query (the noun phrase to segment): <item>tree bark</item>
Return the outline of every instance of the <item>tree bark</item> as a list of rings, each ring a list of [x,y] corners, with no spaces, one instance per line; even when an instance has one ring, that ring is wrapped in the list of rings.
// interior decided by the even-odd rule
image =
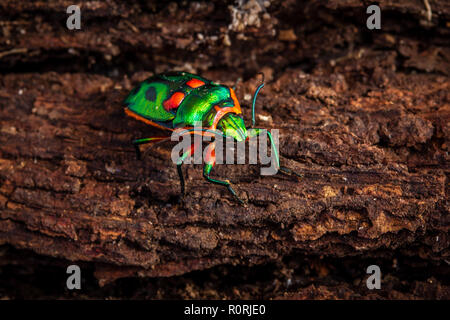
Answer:
[[[376,257],[382,252],[394,252],[399,256],[416,257],[445,271],[435,274],[441,288],[440,298],[449,298],[445,275],[449,261],[449,209],[448,196],[450,112],[449,93],[450,52],[448,43],[450,10],[446,1],[431,1],[431,17],[422,2],[379,1],[382,12],[382,30],[367,30],[365,23],[367,15],[360,1],[314,2],[276,1],[267,8],[256,0],[243,3],[204,2],[188,4],[150,4],[129,6],[119,1],[82,3],[82,30],[70,32],[65,26],[67,2],[57,0],[48,2],[1,1],[2,30],[0,50],[0,244],[66,260],[92,263],[101,286],[122,277],[169,277],[222,265],[255,266],[301,255],[345,259],[352,257]],[[122,100],[137,82],[156,72],[172,69],[194,72],[212,80],[232,86],[239,77],[243,78],[236,89],[248,125],[251,119],[250,98],[260,80],[256,72],[264,72],[267,84],[257,97],[257,126],[280,130],[281,163],[301,173],[303,178],[279,175],[261,176],[257,165],[217,165],[212,174],[234,181],[238,195],[249,204],[241,207],[223,187],[210,185],[202,177],[201,165],[184,165],[187,193],[180,202],[177,171],[170,158],[171,144],[160,145],[144,153],[142,161],[137,160],[130,140],[162,133],[124,115]],[[303,298],[337,297],[332,289],[315,285],[292,292],[280,289],[274,296]]]

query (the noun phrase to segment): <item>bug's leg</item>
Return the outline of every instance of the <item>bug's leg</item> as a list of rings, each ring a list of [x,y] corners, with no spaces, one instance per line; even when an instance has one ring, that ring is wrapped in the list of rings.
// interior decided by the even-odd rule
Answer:
[[[236,81],[233,87],[234,92],[235,91],[237,87],[237,86],[242,80],[242,79],[240,76]]]
[[[182,171],[182,165],[184,160],[193,154],[194,154],[195,148],[195,144],[192,144],[190,148],[185,152],[183,154],[179,159],[177,162],[177,171],[180,179],[181,195],[184,196],[185,192],[185,182]]]
[[[252,128],[252,129],[248,131],[248,135],[247,139],[261,135],[263,132],[267,132],[268,137],[271,144],[272,151],[274,154],[276,162],[276,166],[278,170],[280,167],[279,158],[279,154],[276,146],[274,142],[271,134],[269,130],[264,129],[260,128]]]
[[[254,128],[253,130],[249,130],[249,134],[248,138],[253,137],[259,136],[262,132],[266,131],[270,142],[271,144],[272,150],[274,153],[277,167],[280,172],[290,175],[295,175],[298,177],[303,177],[303,175],[289,168],[282,166],[280,166],[279,157],[279,153],[275,144],[272,137],[271,133],[267,130],[260,128]]]
[[[234,190],[231,185],[231,182],[228,180],[224,180],[224,181],[211,178],[210,177],[210,173],[216,161],[215,150],[215,143],[213,142],[209,144],[206,150],[206,154],[205,165],[203,171],[203,175],[205,179],[209,182],[227,187],[227,188],[230,192],[241,205],[245,205],[244,201],[239,198]]]
[[[167,137],[151,137],[147,138],[143,138],[141,139],[132,140],[132,143],[135,148],[136,154],[137,159],[140,160],[141,158],[141,154],[140,150],[139,145],[159,142],[168,139]]]

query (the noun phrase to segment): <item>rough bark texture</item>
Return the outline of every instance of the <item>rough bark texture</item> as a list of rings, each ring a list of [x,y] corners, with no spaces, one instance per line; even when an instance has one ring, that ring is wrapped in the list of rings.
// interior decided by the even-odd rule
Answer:
[[[82,30],[70,31],[65,27],[67,0],[44,2],[1,1],[0,76],[0,236],[0,297],[134,297],[143,298],[449,298],[449,185],[450,86],[449,1],[431,1],[431,22],[423,1],[378,1],[382,10],[382,30],[367,30],[365,7],[360,1],[275,1],[268,6],[259,1],[126,4],[120,1],[82,2]],[[143,161],[137,161],[130,140],[162,132],[124,116],[121,102],[133,85],[154,73],[167,70],[186,70],[231,86],[241,76],[237,91],[246,119],[250,119],[250,97],[259,82],[256,72],[264,72],[267,82],[258,99],[258,126],[279,129],[281,162],[305,175],[302,179],[281,175],[262,177],[256,165],[219,165],[213,175],[234,181],[239,195],[249,203],[245,208],[236,203],[224,189],[204,182],[200,166],[184,166],[188,193],[179,203],[179,184],[169,145],[161,145],[144,154]],[[89,290],[76,294],[62,290],[58,279],[51,288],[32,278],[39,270],[63,276],[70,259],[90,271]],[[382,266],[384,290],[370,293],[365,287],[365,269],[373,262]]]

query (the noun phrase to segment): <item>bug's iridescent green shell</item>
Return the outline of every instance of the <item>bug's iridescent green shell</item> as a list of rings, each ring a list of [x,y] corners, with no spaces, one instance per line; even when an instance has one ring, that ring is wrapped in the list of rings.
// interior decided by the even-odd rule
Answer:
[[[145,80],[132,90],[124,102],[128,110],[136,115],[152,121],[159,125],[170,129],[181,127],[194,126],[196,121],[200,121],[206,126],[211,126],[218,109],[228,107],[236,107],[236,114],[241,113],[239,105],[232,89],[226,86],[215,83],[196,75],[184,72],[170,72],[156,75]]]

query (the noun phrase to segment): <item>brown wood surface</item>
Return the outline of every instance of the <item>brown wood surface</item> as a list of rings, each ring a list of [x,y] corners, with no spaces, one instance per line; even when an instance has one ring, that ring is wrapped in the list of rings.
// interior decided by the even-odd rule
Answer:
[[[233,3],[213,3],[128,5],[120,1],[90,2],[82,3],[82,31],[68,31],[65,27],[67,1],[42,2],[1,1],[0,83],[0,244],[31,250],[40,255],[95,264],[95,277],[104,285],[120,277],[168,277],[222,265],[253,266],[274,262],[297,255],[347,259],[354,257],[375,257],[381,252],[395,252],[397,256],[412,257],[449,271],[449,211],[448,194],[450,114],[449,74],[450,70],[449,32],[450,8],[446,1],[431,1],[432,20],[428,22],[423,1],[379,1],[383,11],[382,30],[370,31],[365,27],[366,12],[360,1],[307,2],[303,3],[277,1],[267,8],[233,7]],[[212,80],[230,85],[242,76],[236,91],[249,125],[251,117],[249,97],[258,85],[257,71],[264,71],[267,82],[258,99],[256,121],[260,127],[280,129],[281,162],[304,175],[302,179],[281,175],[262,177],[256,165],[218,165],[212,175],[232,179],[240,196],[249,203],[245,208],[236,203],[224,188],[206,183],[199,165],[184,166],[188,193],[180,203],[178,175],[170,159],[171,145],[162,145],[144,153],[143,160],[137,161],[130,140],[162,133],[123,114],[122,100],[137,82],[156,72],[172,69],[194,72]],[[293,292],[276,291],[279,297],[337,297],[332,289],[315,285]],[[448,298],[448,284],[444,282],[439,297]],[[254,14],[261,22],[245,25]],[[242,16],[233,20],[233,8]]]

